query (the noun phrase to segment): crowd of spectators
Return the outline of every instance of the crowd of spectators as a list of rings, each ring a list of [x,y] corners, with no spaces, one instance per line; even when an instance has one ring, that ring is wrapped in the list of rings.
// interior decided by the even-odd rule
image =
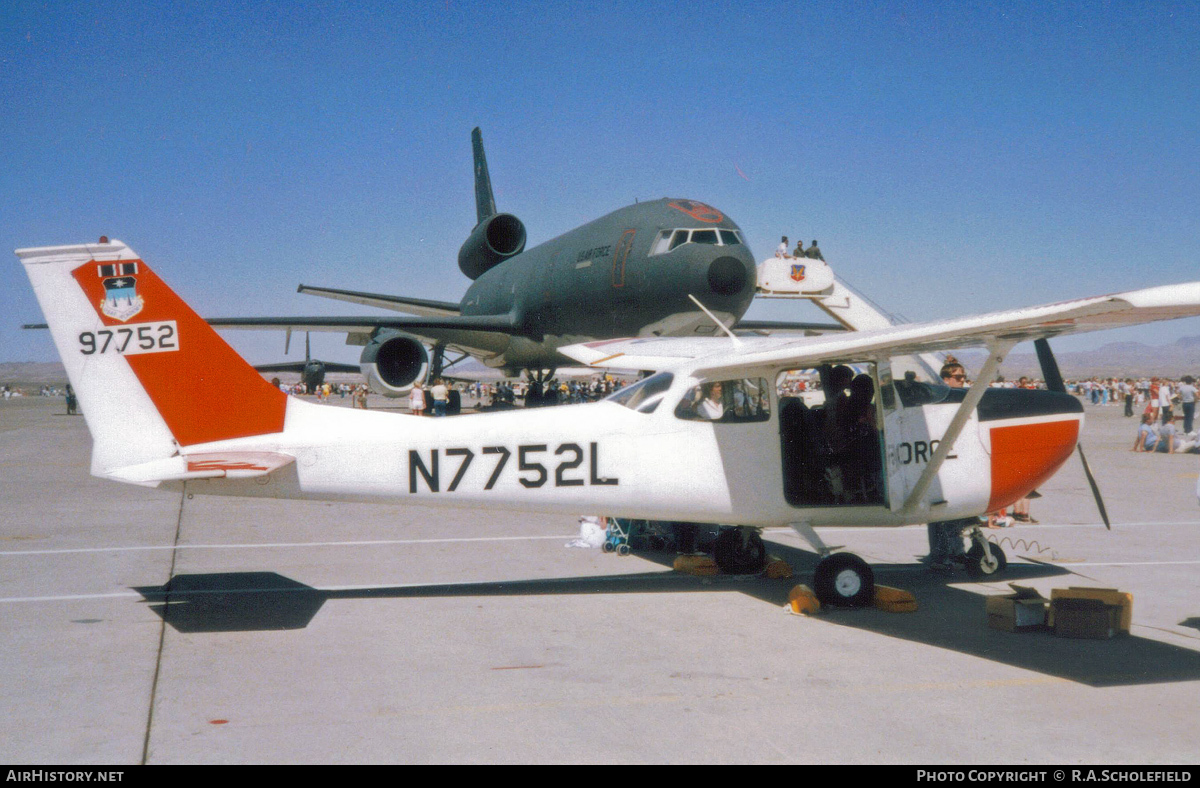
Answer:
[[[1066,381],[1066,390],[1094,406],[1123,407],[1125,418],[1139,417],[1139,425],[1131,451],[1170,453],[1200,453],[1200,432],[1195,421],[1196,395],[1196,377],[1184,375],[1177,379],[1162,377],[1121,378],[1115,377],[1092,377],[1087,379]],[[995,387],[1046,388],[1043,381],[1022,377],[1016,382],[999,379],[991,385]]]

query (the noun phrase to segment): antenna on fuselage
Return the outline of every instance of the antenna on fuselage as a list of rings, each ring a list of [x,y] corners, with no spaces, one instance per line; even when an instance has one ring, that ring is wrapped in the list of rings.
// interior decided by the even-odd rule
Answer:
[[[727,334],[737,348],[741,349],[742,343],[738,337],[721,321],[709,310],[692,294],[688,294],[688,296],[718,327]]]
[[[477,207],[477,222],[481,222],[497,213],[494,197],[482,141],[481,129],[477,127],[472,130],[472,143],[474,158],[475,186],[475,192]]]

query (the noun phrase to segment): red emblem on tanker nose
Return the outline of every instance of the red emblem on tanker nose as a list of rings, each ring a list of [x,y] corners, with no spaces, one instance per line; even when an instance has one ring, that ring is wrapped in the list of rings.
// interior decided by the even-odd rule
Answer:
[[[705,204],[689,200],[677,200],[668,203],[669,206],[686,214],[699,221],[707,223],[718,223],[724,220],[723,214],[714,208]]]

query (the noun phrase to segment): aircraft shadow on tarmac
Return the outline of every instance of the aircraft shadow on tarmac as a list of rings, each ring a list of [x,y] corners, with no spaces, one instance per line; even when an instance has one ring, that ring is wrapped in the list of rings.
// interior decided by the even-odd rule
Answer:
[[[604,576],[322,591],[271,572],[255,572],[176,575],[164,586],[136,588],[154,612],[176,631],[187,633],[304,629],[327,600],[616,594],[737,592],[782,608],[793,585],[810,581],[817,559],[814,554],[771,542],[770,553],[789,562],[797,573],[790,579],[768,579],[762,576],[697,577],[671,571]],[[921,608],[912,614],[891,614],[872,609],[826,609],[818,620],[943,648],[1096,687],[1152,684],[1200,679],[1200,652],[1136,636],[1121,637],[1105,641],[1058,638],[1048,631],[1008,633],[987,628],[982,596],[953,586],[966,580],[965,576],[914,571],[911,564],[873,565],[878,582],[905,588],[915,595]],[[1010,564],[1002,580],[1018,582],[1071,573],[1057,567],[1038,564]],[[672,554],[637,552],[638,557],[670,566]]]

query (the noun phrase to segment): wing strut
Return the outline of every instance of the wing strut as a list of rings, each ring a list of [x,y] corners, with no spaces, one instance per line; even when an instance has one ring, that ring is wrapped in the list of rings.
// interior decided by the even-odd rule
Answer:
[[[1016,340],[995,340],[988,343],[989,356],[975,382],[970,388],[919,479],[903,505],[902,512],[907,515],[915,512],[962,430],[992,381],[1005,355],[1016,344]]]
[[[694,303],[731,339],[735,347],[739,349],[742,347],[742,343],[736,335],[695,297],[695,296],[689,293],[687,297]]]

